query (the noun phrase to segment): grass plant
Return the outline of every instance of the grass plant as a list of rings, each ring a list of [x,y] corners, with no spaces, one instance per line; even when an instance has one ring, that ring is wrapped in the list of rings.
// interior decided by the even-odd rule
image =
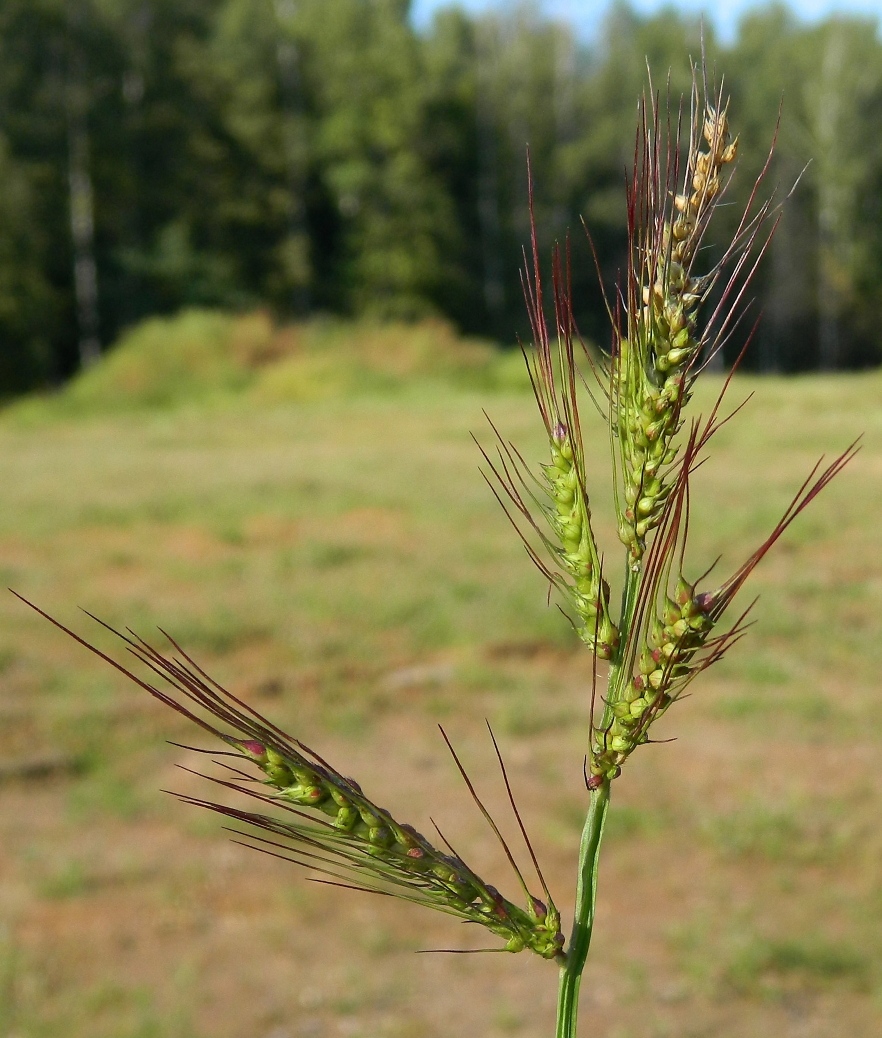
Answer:
[[[67,633],[225,746],[213,753],[221,768],[210,776],[220,792],[217,802],[186,791],[182,800],[224,815],[248,845],[309,869],[313,879],[332,888],[353,887],[430,907],[487,931],[496,951],[530,951],[560,967],[557,1038],[575,1038],[581,979],[593,933],[600,849],[613,788],[638,748],[654,740],[663,716],[746,631],[746,610],[732,607],[745,580],[793,521],[855,454],[851,447],[828,465],[818,464],[743,564],[721,579],[695,561],[705,547],[690,508],[707,443],[727,436],[729,379],[704,396],[695,381],[737,328],[746,284],[765,245],[774,213],[757,191],[733,241],[710,267],[702,267],[704,240],[738,149],[730,136],[725,99],[697,88],[679,123],[664,116],[651,100],[645,107],[628,199],[632,254],[623,285],[610,302],[612,349],[605,355],[583,348],[572,317],[566,255],[556,252],[552,265],[552,322],[549,326],[535,234],[526,291],[535,340],[527,359],[545,434],[546,461],[536,469],[496,422],[496,446],[485,453],[488,475],[551,590],[556,592],[593,661],[585,703],[584,818],[574,915],[568,939],[492,728],[489,736],[515,830],[536,877],[528,881],[513,849],[445,733],[454,763],[516,877],[521,896],[509,899],[472,867],[439,829],[431,840],[370,798],[361,785],[267,718],[244,694],[233,694],[209,676],[177,634],[164,651],[125,629],[116,632],[142,669],[123,664],[64,626]],[[338,627],[309,649],[316,657],[360,659],[369,675],[370,643],[359,652],[357,626],[377,596],[376,586],[355,585],[351,574],[389,549],[419,556],[430,587],[432,563],[424,558],[425,524],[435,517],[415,506],[406,531],[395,507],[412,487],[371,487],[387,535],[360,544],[376,521],[335,529],[334,511],[357,500],[355,490],[325,476],[320,446],[305,486],[322,535],[308,556],[309,565],[322,574],[324,595],[349,594]],[[837,951],[811,935],[801,941],[758,940],[720,969],[721,982],[742,991],[766,977],[820,975],[866,983],[866,957]],[[414,643],[430,651],[455,639],[453,626],[431,596],[408,595],[403,612],[392,587],[381,610],[374,610],[372,637],[382,642],[409,614]],[[470,541],[457,548],[467,556],[446,579],[464,631],[509,589],[497,581],[490,594],[474,570],[496,573],[493,551],[481,557]],[[219,565],[261,537],[231,505],[215,539],[197,538],[196,550],[211,553]],[[220,610],[202,641],[203,650],[214,657],[244,649],[233,613]],[[613,481],[605,491],[597,485],[599,429],[612,446]],[[623,831],[656,838],[642,805],[624,812]],[[617,532],[623,557],[620,583],[606,576],[607,545]],[[278,629],[251,613],[245,641],[269,640]],[[380,690],[356,724],[360,733],[389,706]],[[518,1008],[506,1004],[496,1013],[499,1031],[519,1030]],[[158,527],[185,519],[192,500],[152,516]],[[494,614],[503,634],[521,594],[517,590]],[[765,814],[743,840],[748,853],[765,842]],[[703,418],[686,410],[693,396],[706,404]],[[171,590],[191,575],[170,570]],[[599,411],[600,421],[583,415],[585,399]],[[558,651],[554,640],[543,637],[538,651]],[[824,583],[804,590],[809,597],[826,595]],[[298,565],[297,547],[291,546],[290,568]],[[250,576],[257,596],[262,574]],[[358,997],[339,1011],[355,1012]]]

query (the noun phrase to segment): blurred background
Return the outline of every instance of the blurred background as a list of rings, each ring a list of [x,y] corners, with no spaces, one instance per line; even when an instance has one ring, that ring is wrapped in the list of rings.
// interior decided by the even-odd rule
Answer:
[[[675,98],[689,80],[688,58],[700,55],[701,14],[698,5],[480,3],[453,8],[436,0],[333,0],[4,0],[0,7],[0,176],[4,185],[0,245],[0,388],[7,395],[63,381],[145,317],[195,305],[236,311],[263,306],[285,320],[322,314],[392,319],[443,316],[463,332],[509,342],[524,325],[517,271],[527,226],[525,148],[531,149],[542,245],[573,232],[578,315],[587,336],[605,335],[594,269],[579,222],[590,225],[605,277],[612,277],[623,261],[622,171],[632,155],[635,99],[645,84],[647,58],[662,89],[669,68]],[[879,204],[882,155],[876,131],[882,99],[882,54],[873,5],[824,14],[825,8],[728,4],[705,14],[707,61],[724,72],[740,127],[743,155],[733,203],[742,203],[767,153],[780,108],[782,121],[770,179],[786,191],[806,169],[757,285],[765,322],[747,363],[763,371],[860,368],[880,361],[878,321],[882,226]]]
[[[442,722],[506,833],[517,838],[483,720],[490,719],[556,898],[568,918],[582,815],[589,662],[480,477],[472,433],[489,443],[484,409],[533,463],[547,452],[515,339],[526,332],[518,273],[528,232],[526,145],[531,149],[541,250],[571,234],[575,308],[586,338],[608,340],[597,273],[581,220],[589,227],[607,288],[626,257],[624,183],[648,61],[659,89],[686,90],[702,32],[700,4],[464,3],[393,0],[0,0],[0,578],[112,652],[125,655],[77,606],[159,641],[167,629],[217,678],[359,780],[373,797],[428,834],[434,818],[470,864],[514,897],[504,858],[468,798],[435,729]],[[882,563],[878,489],[882,466],[882,210],[882,53],[875,2],[849,6],[717,4],[702,21],[708,63],[726,78],[741,156],[718,234],[725,241],[779,130],[766,184],[782,199],[799,179],[754,286],[762,322],[731,398],[756,397],[719,435],[695,482],[690,577],[722,554],[721,573],[733,570],[767,533],[814,462],[865,433],[865,449],[754,574],[757,626],[663,723],[671,744],[642,748],[615,785],[594,954],[585,982],[584,1031],[599,1038],[876,1038],[882,1031],[882,746],[878,682],[882,659]],[[482,936],[406,905],[309,884],[293,867],[230,844],[218,821],[159,792],[209,793],[180,742],[207,745],[188,726],[7,595],[0,610],[0,1038],[454,1038],[541,1038],[554,1032],[555,967],[526,956],[415,955],[416,949],[483,947]],[[619,562],[603,426],[586,407],[595,519],[614,583]],[[711,371],[694,407],[710,407],[722,378]]]

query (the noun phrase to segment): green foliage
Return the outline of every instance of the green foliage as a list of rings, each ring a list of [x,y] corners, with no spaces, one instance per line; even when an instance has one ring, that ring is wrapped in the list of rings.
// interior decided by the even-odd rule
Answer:
[[[581,235],[582,217],[590,228],[607,290],[624,260],[626,227],[618,200],[623,170],[633,159],[633,98],[643,85],[648,59],[658,91],[680,94],[699,46],[700,21],[670,9],[645,17],[625,2],[614,2],[590,43],[532,4],[503,5],[479,16],[444,8],[425,32],[416,33],[400,0],[46,0],[1,0],[0,19],[0,396],[65,380],[79,365],[71,210],[71,162],[76,143],[85,145],[85,175],[95,232],[86,252],[96,265],[100,339],[107,346],[144,317],[195,307],[235,310],[269,307],[282,320],[325,313],[368,320],[411,320],[441,315],[468,333],[503,339],[524,328],[518,276],[529,218],[525,150],[529,143],[542,248],[572,232],[574,297],[580,330],[600,342],[606,317],[590,250]],[[785,192],[803,175],[756,283],[765,319],[746,362],[768,371],[867,365],[879,361],[877,320],[882,267],[882,220],[878,206],[882,158],[874,121],[882,95],[882,48],[872,19],[837,16],[808,28],[779,4],[745,16],[736,41],[724,48],[705,25],[708,59],[726,66],[745,157],[730,195],[732,219],[764,158],[783,97],[784,117],[769,178]],[[86,122],[74,133],[73,97],[82,98]]]
[[[235,354],[232,339],[235,322],[224,314],[193,310],[173,319],[153,318],[140,325],[123,337],[119,345],[106,360],[87,370],[71,384],[65,395],[73,406],[110,408],[135,404],[159,406],[204,395],[211,391],[240,388],[247,377],[247,369]]]
[[[416,324],[391,324],[359,323],[325,320],[302,326],[298,350],[262,372],[254,388],[256,399],[266,402],[296,401],[393,390],[415,380],[440,378],[462,384],[491,387],[509,376],[498,350],[479,340],[459,338],[448,324],[433,319]],[[522,358],[518,355],[519,366],[523,368]]]
[[[19,414],[112,412],[134,408],[165,408],[248,394],[256,404],[274,404],[399,391],[408,385],[439,381],[484,391],[527,389],[530,381],[520,350],[501,351],[488,341],[460,337],[449,323],[434,318],[414,323],[384,323],[325,318],[279,327],[263,310],[235,316],[217,310],[191,309],[169,318],[151,318],[129,330],[108,355],[79,375],[57,396],[24,401],[14,410]]]
[[[45,375],[49,365],[49,343],[46,331],[40,327],[47,307],[53,302],[53,293],[40,262],[39,245],[33,236],[34,210],[33,187],[22,165],[10,157],[6,141],[0,135],[0,182],[3,186],[0,198],[0,308],[0,397],[25,389]]]

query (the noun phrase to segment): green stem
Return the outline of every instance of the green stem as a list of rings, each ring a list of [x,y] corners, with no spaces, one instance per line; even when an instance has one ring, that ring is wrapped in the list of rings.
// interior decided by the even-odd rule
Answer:
[[[610,783],[607,779],[599,788],[592,790],[580,847],[579,873],[573,930],[565,962],[561,969],[558,1004],[556,1038],[576,1038],[579,992],[582,974],[585,965],[593,931],[600,849],[605,821],[610,799]],[[610,670],[608,689],[613,696],[619,691],[618,687],[626,673],[624,667],[630,630],[634,617],[641,573],[631,570],[627,565],[623,590],[620,628],[621,640]],[[608,696],[602,724],[609,724],[612,697]]]
[[[610,783],[606,781],[597,789],[592,791],[580,848],[580,868],[576,900],[574,925],[565,963],[561,969],[560,978],[556,1038],[575,1038],[576,1034],[580,981],[587,957],[593,929],[600,847],[610,796]]]

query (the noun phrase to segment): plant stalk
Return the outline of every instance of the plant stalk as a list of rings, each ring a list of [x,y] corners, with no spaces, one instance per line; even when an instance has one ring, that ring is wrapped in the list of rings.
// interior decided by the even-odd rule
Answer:
[[[587,957],[593,929],[600,847],[610,796],[610,783],[606,780],[599,788],[591,792],[589,808],[581,840],[579,877],[577,889],[574,925],[565,963],[561,969],[559,990],[556,1038],[575,1038],[576,1034],[580,981]]]
[[[556,1038],[576,1038],[580,983],[591,941],[594,920],[600,849],[605,822],[610,800],[610,781],[606,780],[598,789],[592,790],[580,846],[579,872],[573,929],[565,963],[561,968],[557,1016]],[[621,641],[610,671],[608,687],[611,692],[617,691],[623,672],[628,633],[633,620],[641,575],[627,566],[623,589],[620,627]],[[608,723],[610,717],[604,716],[604,723]],[[605,714],[610,710],[608,699]]]

